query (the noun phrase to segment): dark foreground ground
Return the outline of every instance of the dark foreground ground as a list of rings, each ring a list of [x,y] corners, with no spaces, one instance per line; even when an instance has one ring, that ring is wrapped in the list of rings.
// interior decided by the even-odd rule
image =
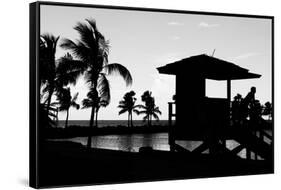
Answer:
[[[236,159],[224,156],[211,157],[207,155],[203,156],[196,156],[186,153],[176,153],[160,151],[146,151],[138,153],[117,151],[100,149],[95,149],[87,150],[82,144],[70,142],[45,142],[40,146],[39,163],[39,187],[82,185],[109,183],[116,183],[148,181],[176,179],[182,179],[204,177],[233,176],[236,175],[262,174],[273,173],[273,163],[264,161],[248,161],[240,159]]]

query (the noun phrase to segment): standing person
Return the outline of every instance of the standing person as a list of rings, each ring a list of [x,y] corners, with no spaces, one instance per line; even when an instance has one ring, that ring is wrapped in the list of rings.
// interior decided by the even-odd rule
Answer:
[[[250,91],[244,99],[243,101],[247,103],[249,104],[247,105],[253,104],[255,102],[255,98],[256,88],[255,87],[251,87],[251,90]]]
[[[255,98],[256,88],[252,86],[250,91],[244,99],[242,100],[241,104],[242,120],[244,124],[247,119],[249,113],[249,109],[251,106],[252,108],[255,103]]]

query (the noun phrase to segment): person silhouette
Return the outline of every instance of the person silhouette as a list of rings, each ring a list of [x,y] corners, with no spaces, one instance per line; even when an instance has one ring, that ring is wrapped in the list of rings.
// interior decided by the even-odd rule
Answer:
[[[251,87],[251,90],[250,91],[244,99],[244,102],[248,104],[249,105],[254,103],[255,102],[255,98],[256,88],[255,87]]]
[[[255,105],[255,97],[256,89],[255,87],[251,87],[250,91],[244,99],[242,99],[241,106],[242,120],[244,124],[245,122],[246,120],[247,122],[247,118],[249,114],[249,109]]]

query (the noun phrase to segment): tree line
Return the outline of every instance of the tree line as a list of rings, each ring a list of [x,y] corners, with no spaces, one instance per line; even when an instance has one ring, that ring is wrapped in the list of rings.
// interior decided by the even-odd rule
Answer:
[[[113,74],[117,74],[122,77],[128,87],[132,85],[133,79],[128,69],[120,63],[109,63],[108,57],[109,53],[109,42],[99,30],[94,19],[87,19],[83,22],[78,22],[73,28],[79,35],[79,39],[75,40],[64,38],[47,33],[40,35],[39,59],[40,102],[39,111],[40,124],[44,127],[55,125],[50,117],[54,116],[55,108],[58,107],[60,111],[66,111],[66,120],[65,127],[68,123],[69,109],[73,107],[80,110],[80,106],[77,102],[78,94],[76,92],[72,98],[69,85],[75,85],[79,77],[83,76],[88,89],[87,97],[82,102],[82,109],[91,109],[89,127],[92,128],[97,125],[99,108],[109,105],[111,98],[110,89],[110,85],[107,77]],[[142,100],[145,105],[134,105],[136,100],[135,93],[132,91],[125,94],[118,107],[121,108],[120,114],[128,112],[128,125],[132,127],[132,112],[139,114],[145,114],[144,119],[148,121],[148,125],[151,125],[152,117],[159,119],[157,114],[161,114],[158,107],[156,107],[154,99],[151,95],[151,92],[147,91],[142,95]],[[56,54],[58,46],[68,52],[64,55],[56,60]],[[91,147],[91,136],[89,133],[87,146]],[[55,96],[57,101],[52,102]]]

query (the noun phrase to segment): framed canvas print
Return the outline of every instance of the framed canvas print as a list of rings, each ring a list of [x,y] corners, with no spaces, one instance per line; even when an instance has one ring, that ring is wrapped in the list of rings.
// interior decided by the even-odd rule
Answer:
[[[274,172],[273,62],[274,58],[273,39],[274,18],[270,16],[248,15],[139,8],[45,2],[35,2],[30,4],[30,186],[35,188],[152,181],[261,174],[269,174]]]

